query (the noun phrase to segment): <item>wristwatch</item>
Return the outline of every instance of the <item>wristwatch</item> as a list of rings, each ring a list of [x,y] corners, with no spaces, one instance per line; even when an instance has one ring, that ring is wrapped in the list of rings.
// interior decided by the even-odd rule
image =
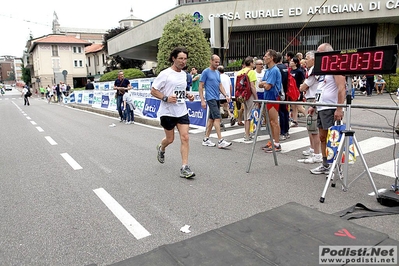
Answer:
[[[167,102],[168,100],[168,96],[163,96],[162,101]]]

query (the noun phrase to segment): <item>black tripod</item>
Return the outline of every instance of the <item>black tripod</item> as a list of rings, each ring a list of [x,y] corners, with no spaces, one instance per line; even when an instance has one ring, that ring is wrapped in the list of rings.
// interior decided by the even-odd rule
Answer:
[[[374,191],[375,195],[378,201],[379,196],[378,191],[372,177],[362,152],[355,136],[355,132],[351,128],[350,120],[351,116],[351,95],[347,95],[346,126],[347,130],[342,131],[341,140],[339,144],[337,154],[330,169],[323,192],[319,201],[324,204],[326,194],[330,181],[332,181],[331,187],[335,187],[337,179],[342,185],[342,190],[347,191],[351,184],[361,177],[366,173]],[[348,171],[349,153],[350,137],[352,139],[361,161],[364,167],[364,171],[351,182],[348,185]],[[343,162],[343,171],[341,165],[344,148],[345,148],[345,156]]]

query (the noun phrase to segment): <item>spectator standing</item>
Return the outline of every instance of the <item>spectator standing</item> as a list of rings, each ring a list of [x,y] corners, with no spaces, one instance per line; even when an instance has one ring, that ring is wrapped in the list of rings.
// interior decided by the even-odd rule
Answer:
[[[55,90],[56,88],[57,101],[58,103],[61,102],[62,94],[61,88],[59,83],[58,85],[57,83]]]
[[[285,104],[281,103],[278,110],[279,119],[280,131],[280,135],[279,139],[281,140],[285,140],[290,137],[289,136],[289,108],[287,104]],[[282,90],[283,90],[285,95],[287,95],[288,87],[288,75],[289,75],[287,66],[286,65],[282,63],[282,55],[281,53],[277,53],[276,61],[277,63],[276,65],[279,70],[281,74]],[[283,99],[282,102],[287,100],[288,99]]]
[[[265,73],[264,65],[262,60],[259,59],[255,61],[255,72],[257,80],[255,84],[257,93],[257,96],[259,100],[263,100],[264,96],[264,89],[259,87],[259,84],[262,80]]]
[[[230,99],[226,93],[221,83],[220,74],[217,69],[220,63],[220,58],[215,54],[211,56],[210,67],[204,70],[201,75],[199,87],[199,94],[201,101],[201,105],[204,110],[208,104],[208,109],[209,117],[207,123],[205,137],[202,142],[202,145],[212,147],[217,146],[209,138],[212,129],[214,126],[218,137],[218,148],[225,148],[231,145],[232,143],[227,141],[222,138],[220,126],[221,120],[220,107],[219,96],[221,92],[225,96],[227,101],[230,102]],[[204,88],[206,92],[204,99]]]
[[[289,65],[291,69],[290,73],[294,78],[296,82],[297,88],[299,89],[305,78],[305,74],[300,66],[300,62],[297,57],[293,57],[289,63]],[[298,117],[298,112],[302,113],[304,116],[306,115],[304,107],[301,105],[292,105],[292,112],[291,119],[292,117],[291,127],[297,127],[298,125],[298,121],[297,123]],[[301,91],[299,100],[297,101],[303,101],[303,94]]]
[[[116,90],[116,100],[117,108],[120,118],[120,122],[122,122],[125,120],[123,112],[122,113],[123,95],[131,89],[131,85],[128,79],[124,78],[124,72],[119,70],[118,74],[118,78],[115,80],[114,85],[114,90]]]
[[[221,83],[228,97],[231,98],[232,91],[232,87],[230,78],[226,73],[225,75],[224,67],[222,66],[220,66],[217,68],[220,74]],[[231,119],[233,116],[230,111],[229,104],[227,101],[227,100],[221,93],[220,96],[220,103],[222,107],[223,111],[223,113],[227,113],[228,114],[228,118]]]
[[[244,141],[249,141],[251,140],[250,131],[250,126],[251,112],[254,104],[253,101],[258,99],[255,84],[257,80],[255,71],[253,70],[254,68],[254,61],[253,57],[247,57],[244,61],[245,67],[237,73],[237,76],[247,73],[250,82],[251,88],[251,93],[252,91],[250,98],[243,103],[244,107],[244,114],[243,112],[245,134],[244,137]]]
[[[94,86],[91,81],[90,79],[86,81],[88,82],[87,83],[85,87],[85,90],[94,90]]]
[[[30,105],[29,98],[31,94],[29,85],[25,85],[27,86],[23,86],[25,87],[23,88],[21,96],[25,97],[24,98],[24,105],[28,105],[28,106]]]
[[[124,116],[126,120],[126,124],[128,125],[133,123],[134,125],[134,111],[135,107],[133,102],[133,98],[131,96],[129,92],[128,92],[123,95],[123,96]]]
[[[322,159],[323,161],[321,165],[314,169],[310,170],[312,174],[329,174],[330,166],[327,162],[327,155],[326,146],[328,129],[334,125],[335,121],[342,121],[344,112],[343,107],[317,106],[317,123],[319,130],[319,135],[321,146]],[[339,75],[322,75],[318,78],[319,83],[315,97],[316,103],[329,104],[344,104],[346,95],[346,81],[345,76]],[[323,52],[334,51],[331,45],[327,43],[323,43],[318,47],[317,52]],[[313,114],[316,110],[312,107],[309,107],[309,113]]]
[[[310,144],[310,148],[302,152],[303,155],[309,157],[303,160],[304,163],[320,163],[323,161],[322,156],[320,149],[320,140],[317,125],[315,127],[314,123],[317,123],[317,112],[313,112],[312,114],[308,114],[307,121],[311,120],[311,124],[307,126],[308,133]],[[305,98],[308,103],[315,102],[315,97],[317,89],[319,84],[318,79],[313,73],[314,63],[314,51],[310,51],[305,54],[306,62],[306,66],[308,70],[306,79],[304,81],[299,87],[301,92],[305,93]]]
[[[197,92],[199,88],[200,76],[196,67],[192,67],[191,71],[192,79],[192,84],[191,91],[195,91]]]
[[[263,79],[258,86],[265,89],[264,98],[266,100],[271,100],[275,101],[280,100],[279,94],[282,89],[282,80],[280,70],[276,67],[277,59],[277,51],[270,49],[266,51],[264,58],[264,62],[268,67],[266,71]],[[280,128],[278,118],[279,104],[267,104],[266,107],[269,116],[271,128],[275,149],[276,153],[277,152],[281,151],[281,146],[279,142]],[[269,140],[266,145],[261,148],[267,152],[273,152],[272,144]]]
[[[366,85],[367,97],[371,97],[372,96],[372,92],[374,88],[374,75],[366,75]]]

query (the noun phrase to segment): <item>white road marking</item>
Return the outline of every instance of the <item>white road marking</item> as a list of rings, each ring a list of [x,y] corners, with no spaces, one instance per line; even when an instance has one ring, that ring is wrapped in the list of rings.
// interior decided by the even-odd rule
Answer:
[[[74,170],[78,170],[83,169],[68,153],[62,153],[61,155]]]
[[[390,146],[395,144],[394,140],[390,138],[374,137],[358,142],[361,150],[363,154],[365,154],[378,150],[383,149]]]
[[[142,225],[123,208],[111,195],[102,188],[97,189],[93,190],[96,194],[103,202],[109,209],[122,223],[134,237],[138,240],[151,235]]]
[[[30,121],[32,125],[36,125],[38,124],[34,121]]]
[[[397,163],[398,159],[395,159],[375,166],[370,168],[369,167],[370,172],[386,176],[393,178],[395,178],[395,173],[396,169],[395,165],[397,165]],[[375,144],[374,146],[376,146]]]
[[[59,145],[49,136],[45,136],[45,138],[50,144],[51,145]]]
[[[44,132],[44,130],[39,126],[35,128],[40,132]]]
[[[29,120],[31,120],[31,118],[29,116],[25,117]]]

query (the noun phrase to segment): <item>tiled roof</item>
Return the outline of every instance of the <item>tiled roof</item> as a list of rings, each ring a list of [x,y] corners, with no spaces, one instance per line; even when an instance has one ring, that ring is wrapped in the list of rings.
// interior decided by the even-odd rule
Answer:
[[[88,53],[94,53],[102,50],[104,46],[101,44],[92,44],[92,45],[85,47],[85,51],[86,55]]]
[[[33,41],[37,44],[40,43],[49,43],[66,44],[64,43],[71,44],[81,44],[90,45],[91,43],[81,39],[76,38],[76,37],[65,35],[48,35]]]
[[[64,35],[59,35],[53,34],[55,35],[48,35],[32,40],[31,41],[31,46],[29,50],[30,52],[34,50],[35,46],[38,44],[82,44],[86,46],[92,45],[91,44],[91,43],[81,39],[76,38],[76,37]]]

